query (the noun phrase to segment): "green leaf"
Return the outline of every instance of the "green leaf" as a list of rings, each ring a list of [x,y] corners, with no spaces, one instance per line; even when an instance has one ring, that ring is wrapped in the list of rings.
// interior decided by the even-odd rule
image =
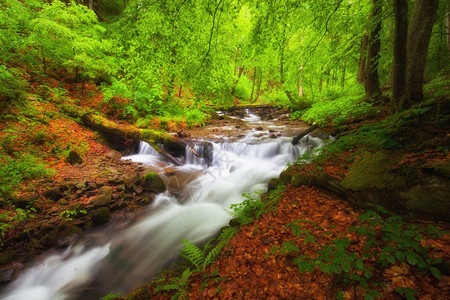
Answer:
[[[364,267],[363,261],[361,259],[357,259],[359,260],[356,260],[355,264],[357,269],[360,270],[362,270]]]
[[[395,251],[395,253],[394,254],[398,261],[403,262],[405,259],[405,254],[403,252],[399,251]]]
[[[417,258],[416,254],[411,252],[407,252],[406,257],[407,260],[409,264],[414,265],[417,263]]]
[[[441,271],[437,268],[433,266],[430,267],[430,272],[431,272],[433,276],[439,280],[441,280],[442,276]]]

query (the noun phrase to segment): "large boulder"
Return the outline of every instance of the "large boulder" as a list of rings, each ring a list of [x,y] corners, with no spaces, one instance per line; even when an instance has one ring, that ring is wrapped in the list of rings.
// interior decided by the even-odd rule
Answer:
[[[158,193],[164,192],[166,190],[166,186],[162,178],[155,172],[148,172],[140,178],[140,181],[143,188],[145,190],[153,192]]]
[[[392,151],[381,150],[376,152],[364,152],[352,165],[347,176],[346,176],[342,182],[342,186],[346,189],[357,191],[371,189],[390,189],[404,186],[406,182],[406,178],[392,172],[392,166],[401,159]]]
[[[83,163],[83,159],[81,153],[78,149],[74,148],[70,150],[68,154],[67,161],[72,165],[81,164]]]
[[[442,220],[450,223],[450,185],[448,179],[440,176],[435,176],[433,175],[422,178],[420,182],[401,194],[402,197],[406,199],[406,208],[413,214],[424,218],[436,220]]]
[[[111,203],[112,197],[113,188],[110,186],[104,186],[99,189],[97,194],[93,200],[90,202],[96,206],[103,206],[107,205]]]

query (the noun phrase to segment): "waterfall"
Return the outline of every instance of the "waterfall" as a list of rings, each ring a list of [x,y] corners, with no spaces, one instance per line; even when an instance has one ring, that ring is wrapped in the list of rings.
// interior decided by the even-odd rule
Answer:
[[[299,145],[292,145],[287,138],[268,139],[260,143],[250,143],[239,141],[231,143],[212,143],[214,154],[212,165],[208,167],[202,158],[193,155],[202,151],[200,144],[186,150],[186,165],[181,167],[171,167],[181,172],[196,174],[184,185],[182,195],[175,196],[167,193],[157,195],[155,202],[149,206],[146,217],[129,228],[118,232],[99,241],[97,246],[85,247],[82,239],[64,251],[47,257],[43,262],[28,269],[0,295],[2,299],[50,299],[96,299],[111,292],[125,294],[150,281],[164,268],[177,258],[183,246],[180,239],[186,239],[194,243],[204,242],[216,233],[231,220],[231,216],[225,211],[233,204],[243,201],[242,194],[267,189],[267,183],[270,179],[278,176],[288,163],[322,145],[321,140],[310,137],[302,140]],[[162,158],[147,143],[141,143],[138,154],[128,157],[135,161],[149,163],[161,162]],[[176,180],[170,177],[166,180]]]

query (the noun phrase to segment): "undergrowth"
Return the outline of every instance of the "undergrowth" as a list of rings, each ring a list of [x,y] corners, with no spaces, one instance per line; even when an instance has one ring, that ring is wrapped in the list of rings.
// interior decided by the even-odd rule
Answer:
[[[344,286],[354,283],[364,288],[366,292],[364,299],[374,299],[381,296],[375,287],[384,286],[384,282],[379,282],[375,279],[374,272],[381,268],[386,269],[395,265],[405,263],[415,267],[422,272],[428,272],[440,281],[441,273],[435,265],[442,261],[428,256],[427,249],[431,247],[421,242],[425,237],[437,237],[444,233],[433,226],[423,227],[405,222],[401,217],[391,214],[382,207],[377,206],[376,210],[369,210],[359,216],[361,225],[351,227],[348,231],[358,234],[358,240],[364,244],[362,252],[352,251],[351,246],[354,241],[343,235],[332,240],[330,244],[320,246],[316,244],[316,240],[323,236],[330,235],[326,228],[320,227],[317,223],[307,220],[297,220],[286,225],[284,230],[292,230],[298,239],[284,242],[281,246],[273,245],[266,256],[279,254],[295,256],[294,260],[300,272],[312,272],[317,268],[326,273],[335,275],[335,282]],[[400,288],[395,291],[409,299],[414,299],[415,290]],[[312,257],[308,257],[301,252],[302,247],[317,248],[316,255]],[[306,229],[304,224],[312,225],[314,230]],[[343,299],[343,293],[339,292],[336,298]]]

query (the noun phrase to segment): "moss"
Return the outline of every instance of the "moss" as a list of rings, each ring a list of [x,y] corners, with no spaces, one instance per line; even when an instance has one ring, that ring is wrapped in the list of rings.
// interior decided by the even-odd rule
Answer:
[[[166,190],[166,186],[164,182],[160,176],[157,173],[153,172],[149,172],[147,173],[141,177],[141,182],[143,189],[154,192],[158,193],[162,192]]]
[[[343,180],[342,185],[344,188],[356,191],[367,189],[390,189],[403,186],[406,182],[406,178],[402,176],[394,174],[391,170],[393,165],[400,159],[398,157],[393,151],[382,150],[375,152],[364,152],[352,165],[347,176]]]
[[[9,250],[0,254],[0,265],[4,265],[9,263],[15,259],[17,255],[17,252],[13,250]]]
[[[94,224],[96,225],[100,225],[104,224],[108,222],[110,218],[110,211],[106,208],[101,208],[97,210],[96,210],[93,212],[91,217]]]

